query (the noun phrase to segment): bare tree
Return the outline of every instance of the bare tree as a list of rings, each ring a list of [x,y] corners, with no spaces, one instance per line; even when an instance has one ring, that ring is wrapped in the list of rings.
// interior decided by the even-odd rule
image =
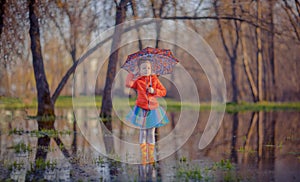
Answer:
[[[249,64],[249,59],[250,59],[247,52],[248,48],[247,49],[246,34],[246,25],[247,24],[243,23],[241,25],[241,41],[242,45],[243,59],[243,63],[247,78],[248,79],[251,90],[251,91],[254,101],[257,101],[258,95],[258,93],[256,85],[254,79],[253,73]]]
[[[138,19],[138,14],[136,1],[135,0],[131,0],[132,13],[135,20]],[[139,50],[142,50],[142,43],[141,39],[140,30],[138,26],[136,28],[137,31]]]
[[[151,4],[153,16],[155,18],[161,18],[162,16],[164,6],[165,8],[166,2],[165,0],[162,0],[159,6],[159,7],[160,8],[156,8],[157,5],[154,0],[151,0]],[[157,23],[156,21],[156,40],[155,47],[158,48],[159,44],[161,24],[162,23],[158,21]],[[156,10],[158,9],[158,11]]]
[[[275,52],[275,34],[274,15],[274,8],[275,2],[274,0],[270,0],[269,2],[268,0],[268,15],[269,31],[267,32],[268,46],[268,50],[269,66],[268,77],[268,81],[269,87],[267,87],[268,91],[270,92],[266,92],[270,94],[266,95],[266,100],[275,101],[276,99],[276,93],[275,91],[277,90],[276,81],[276,71]]]
[[[40,39],[40,31],[38,19],[36,12],[38,7],[34,0],[30,0],[29,3],[29,12],[30,28],[29,32],[31,41],[31,48],[33,64],[34,72],[36,83],[37,92],[38,104],[38,111],[37,115],[40,116],[54,116],[54,104],[51,99],[49,87],[45,72],[42,53]]]
[[[225,32],[224,25],[222,27],[222,23],[220,19],[217,19],[217,23],[219,32],[222,42],[224,48],[226,53],[229,58],[230,62],[231,74],[232,96],[232,101],[237,103],[238,99],[238,89],[236,73],[237,52],[238,47],[239,43],[239,26],[237,21],[235,20],[234,19],[231,27],[231,22],[227,22],[231,28],[227,30],[228,35],[230,39],[226,39],[224,30]],[[215,11],[217,18],[219,15],[219,11],[218,7],[220,7],[220,5],[218,5],[219,0],[215,0],[213,4],[214,6]],[[236,17],[236,6],[232,8],[233,17]],[[235,0],[233,0],[233,2],[231,3],[235,3]]]
[[[276,1],[274,0],[266,2],[254,1],[231,1],[221,0],[213,2],[214,14],[212,15],[206,14],[198,15],[194,13],[194,15],[183,14],[183,16],[166,16],[161,18],[167,19],[180,20],[188,20],[192,21],[201,20],[203,21],[216,20],[216,26],[219,32],[225,53],[230,58],[230,65],[232,95],[241,94],[241,90],[234,91],[244,81],[238,74],[241,68],[245,68],[247,78],[251,89],[251,93],[254,101],[259,100],[275,100],[276,96],[275,92],[281,90],[277,83],[281,84],[286,81],[279,81],[280,78],[275,75],[279,75],[277,66],[279,63],[275,56],[281,50],[275,47],[276,40],[280,44],[288,44],[287,39],[292,39],[297,40],[298,30],[299,26],[295,26],[299,21],[299,7],[299,1]],[[242,33],[246,39],[240,38],[241,44],[237,43],[235,37]],[[247,29],[254,30],[255,34],[248,34]],[[243,67],[238,66],[239,60],[243,60]],[[290,21],[287,23],[283,12]],[[256,98],[256,89],[260,99]],[[241,49],[244,54],[237,54]],[[251,63],[251,60],[256,60],[255,64]],[[224,65],[225,70],[228,65]],[[236,67],[234,72],[232,67]],[[240,22],[243,24],[241,28]],[[234,97],[232,100],[236,100]]]
[[[63,42],[65,48],[68,52],[72,60],[72,63],[75,64],[77,59],[78,59],[79,55],[88,44],[90,40],[92,32],[97,28],[96,24],[96,20],[98,20],[98,13],[93,5],[94,1],[82,1],[74,3],[75,2],[66,2],[56,1],[51,11],[48,11],[47,18],[51,19],[58,31],[60,37]],[[66,84],[66,82],[59,82],[58,85],[59,85],[52,96],[52,100],[55,101],[62,90],[58,89],[62,87],[60,85]],[[65,19],[66,17],[69,23],[69,24],[64,23]],[[84,41],[80,41],[80,37],[85,37]],[[88,85],[84,85],[84,89],[86,89]],[[86,70],[83,71],[85,72],[84,76],[86,76]],[[88,84],[85,81],[84,84]],[[64,30],[67,29],[67,31]]]
[[[264,99],[263,96],[263,65],[262,48],[262,44],[261,31],[260,27],[256,27],[256,31],[257,49],[257,76],[258,94],[258,101],[262,101]],[[257,0],[257,17],[258,23],[262,18],[262,13],[261,4],[260,0]]]
[[[115,77],[116,71],[117,62],[119,57],[119,46],[121,41],[121,37],[123,32],[123,27],[122,23],[125,21],[126,17],[126,10],[129,0],[121,0],[120,4],[115,1],[116,6],[115,27],[116,25],[115,30],[111,47],[111,51],[112,51],[109,58],[108,68],[106,76],[106,80],[105,84],[104,91],[101,108],[100,117],[105,118],[110,120],[112,113],[112,105],[111,94],[112,84]],[[110,130],[112,129],[111,122],[105,122],[107,128]]]

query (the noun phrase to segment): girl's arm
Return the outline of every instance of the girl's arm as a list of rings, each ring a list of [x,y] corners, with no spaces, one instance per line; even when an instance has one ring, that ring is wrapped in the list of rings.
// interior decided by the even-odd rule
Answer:
[[[166,89],[165,88],[159,80],[160,79],[156,78],[157,80],[157,84],[155,89],[154,87],[154,94],[155,96],[164,97],[166,94]]]
[[[136,83],[134,79],[134,74],[133,73],[129,73],[126,78],[126,82],[125,83],[126,87],[127,87],[131,88],[136,89]]]

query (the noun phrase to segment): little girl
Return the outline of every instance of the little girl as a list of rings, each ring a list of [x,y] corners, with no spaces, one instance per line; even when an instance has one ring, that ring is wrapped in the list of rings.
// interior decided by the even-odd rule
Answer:
[[[155,142],[155,128],[157,128],[166,125],[169,121],[162,107],[160,107],[156,97],[162,97],[166,95],[166,90],[159,80],[156,75],[151,75],[151,71],[152,69],[150,60],[145,59],[141,59],[138,64],[138,68],[136,73],[129,73],[126,79],[126,87],[132,88],[137,91],[137,97],[136,104],[131,112],[126,116],[126,120],[130,122],[134,125],[140,128],[140,133],[139,140],[142,156],[142,164],[146,164],[149,163],[153,164],[155,160],[154,158]]]

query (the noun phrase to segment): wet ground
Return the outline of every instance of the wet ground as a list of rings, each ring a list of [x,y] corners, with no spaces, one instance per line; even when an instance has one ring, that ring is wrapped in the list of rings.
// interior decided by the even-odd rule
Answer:
[[[23,110],[1,110],[0,137],[1,146],[0,157],[0,181],[6,181],[129,181],[287,181],[300,181],[300,134],[298,130],[300,123],[300,113],[293,111],[249,112],[230,114],[225,114],[222,125],[216,137],[203,151],[198,148],[199,141],[203,132],[209,112],[200,112],[199,121],[186,141],[184,133],[177,132],[171,141],[164,143],[164,139],[179,125],[177,121],[181,113],[173,112],[168,113],[171,123],[157,131],[157,138],[158,144],[156,149],[157,161],[154,165],[144,165],[138,164],[139,159],[138,140],[138,131],[117,121],[113,122],[113,132],[116,137],[107,140],[105,132],[101,132],[97,120],[87,117],[89,110],[82,109],[82,121],[74,120],[72,109],[59,109],[52,128],[28,116],[29,114]],[[136,144],[132,147],[127,147],[116,138]],[[113,150],[113,153],[104,153],[109,149]],[[186,129],[177,131],[190,131]],[[102,145],[106,146],[105,151]],[[113,147],[109,146],[112,142]]]

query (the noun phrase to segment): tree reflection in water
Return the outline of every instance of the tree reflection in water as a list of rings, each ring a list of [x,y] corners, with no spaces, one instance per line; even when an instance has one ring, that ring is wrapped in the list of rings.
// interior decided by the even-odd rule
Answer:
[[[189,164],[193,163],[203,170],[209,168],[222,159],[232,159],[231,163],[237,167],[232,171],[235,177],[239,176],[243,179],[250,179],[254,181],[280,181],[284,179],[288,181],[299,181],[297,173],[300,167],[299,161],[300,133],[296,131],[299,126],[300,112],[287,112],[279,111],[226,114],[221,129],[211,144],[204,150],[198,150],[197,145],[205,126],[205,121],[210,114],[201,112],[197,127],[191,137],[180,150],[169,157],[160,161],[154,165],[143,166],[134,164],[128,164],[109,159],[100,154],[86,139],[81,133],[77,124],[71,119],[67,117],[58,117],[55,122],[45,122],[28,119],[20,114],[20,111],[5,111],[13,116],[3,118],[1,123],[0,180],[11,179],[18,181],[46,179],[51,181],[98,180],[108,181],[125,179],[145,181],[168,180],[177,179],[177,166],[180,161],[185,161]],[[172,123],[166,128],[159,129],[158,133],[160,138],[165,137],[176,125],[176,119],[180,116],[176,113],[168,113]],[[138,132],[132,132],[124,127],[115,127],[115,132],[128,141],[138,137]],[[93,127],[88,120],[84,124],[93,137]],[[72,110],[62,110],[61,115],[65,116],[72,115]],[[174,139],[175,144],[180,141],[180,132]],[[225,179],[210,171],[218,179]],[[116,143],[115,147],[123,148]],[[190,172],[188,168],[182,171]],[[69,131],[64,133],[61,131]]]

